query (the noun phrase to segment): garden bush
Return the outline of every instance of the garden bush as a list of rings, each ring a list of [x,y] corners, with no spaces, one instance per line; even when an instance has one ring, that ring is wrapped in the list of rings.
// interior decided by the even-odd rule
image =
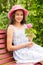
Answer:
[[[33,27],[36,31],[36,38],[34,39],[35,43],[39,44],[39,45],[43,46],[43,0],[0,0],[0,29],[6,29],[9,22],[8,17],[7,19],[7,14],[9,10],[10,10],[12,6],[16,4],[20,4],[29,11],[29,14],[27,18],[26,16],[26,20],[27,22],[25,23],[32,23],[33,25]],[[6,3],[5,4],[5,2],[6,2]]]

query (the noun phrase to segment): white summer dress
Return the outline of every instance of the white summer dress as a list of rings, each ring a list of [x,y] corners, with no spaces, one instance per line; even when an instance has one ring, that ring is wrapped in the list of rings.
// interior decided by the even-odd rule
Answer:
[[[15,63],[22,63],[33,62],[35,62],[33,63],[38,62],[43,60],[43,47],[40,46],[34,43],[32,47],[30,49],[29,47],[20,49],[19,50],[15,50],[13,51],[13,55],[14,59],[18,62]],[[25,32],[26,24],[24,24],[23,28],[19,29],[13,25],[9,25],[12,26],[14,28],[13,39],[13,44],[17,46],[18,45],[25,44],[29,42],[28,38],[26,36]]]

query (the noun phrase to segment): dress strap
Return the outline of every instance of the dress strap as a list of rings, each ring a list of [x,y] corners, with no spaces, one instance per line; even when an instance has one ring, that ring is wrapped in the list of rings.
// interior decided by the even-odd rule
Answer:
[[[27,28],[27,24],[24,24],[24,27]]]

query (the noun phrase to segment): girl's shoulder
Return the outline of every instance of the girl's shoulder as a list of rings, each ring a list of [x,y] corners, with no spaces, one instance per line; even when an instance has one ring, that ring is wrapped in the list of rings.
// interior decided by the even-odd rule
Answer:
[[[14,31],[14,29],[13,25],[9,25],[7,29],[7,31]]]
[[[8,27],[9,28],[14,29],[14,26],[10,24]]]

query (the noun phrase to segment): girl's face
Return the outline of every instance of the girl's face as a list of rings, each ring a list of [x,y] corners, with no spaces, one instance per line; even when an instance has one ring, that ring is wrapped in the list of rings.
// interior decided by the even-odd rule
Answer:
[[[14,18],[16,22],[20,23],[23,19],[23,11],[21,10],[17,10],[15,13],[15,18]]]

